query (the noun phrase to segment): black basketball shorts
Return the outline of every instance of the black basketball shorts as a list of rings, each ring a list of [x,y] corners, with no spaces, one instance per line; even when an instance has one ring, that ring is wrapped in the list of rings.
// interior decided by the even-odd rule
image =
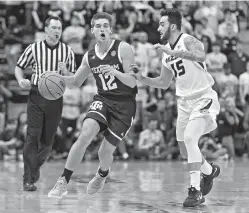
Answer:
[[[117,146],[118,144],[128,132],[132,125],[133,121],[136,111],[136,103],[135,99],[111,100],[99,95],[95,95],[92,103],[89,108],[89,111],[84,119],[91,118],[95,120],[99,123],[101,128],[100,131],[104,131],[104,135],[107,141],[111,143],[112,145]]]

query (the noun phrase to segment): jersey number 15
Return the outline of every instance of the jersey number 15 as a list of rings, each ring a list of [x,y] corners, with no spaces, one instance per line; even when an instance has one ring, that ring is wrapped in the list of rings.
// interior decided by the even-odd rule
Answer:
[[[99,74],[100,80],[101,78],[102,86],[104,91],[112,90],[117,88],[117,84],[114,82],[115,78],[114,76],[108,75]],[[107,83],[106,81],[107,79]]]
[[[183,62],[184,61],[180,60],[178,61],[174,64],[175,63],[171,64],[171,68],[173,69],[175,75],[175,79],[176,78],[185,74],[185,67],[183,66]]]

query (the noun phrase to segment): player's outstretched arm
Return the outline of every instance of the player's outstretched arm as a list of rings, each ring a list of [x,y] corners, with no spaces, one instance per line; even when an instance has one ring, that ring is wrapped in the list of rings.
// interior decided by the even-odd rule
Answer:
[[[173,50],[173,56],[189,60],[191,61],[204,62],[205,60],[206,55],[204,49],[204,45],[197,39],[192,36],[186,36],[188,37],[184,38],[184,42],[185,46],[188,51],[181,51]]]
[[[149,86],[157,88],[166,89],[170,86],[173,76],[173,74],[168,68],[163,65],[162,64],[161,72],[160,76],[155,78],[151,78],[143,76],[141,68],[136,65],[137,64],[132,64],[130,68],[134,73],[135,78],[144,84],[148,85]]]
[[[101,65],[100,68],[103,74],[108,75],[112,75],[119,79],[122,83],[132,88],[134,88],[136,85],[136,80],[133,75],[132,76],[129,72],[130,65],[134,63],[135,62],[134,58],[134,54],[132,49],[130,45],[128,43],[122,42],[120,48],[120,55],[122,62],[124,73],[121,72],[109,65]]]
[[[77,86],[75,87],[80,87],[89,75],[91,72],[88,62],[88,53],[86,53],[83,58],[80,66],[77,70],[75,74],[71,76],[63,76],[64,80],[65,80],[66,84],[67,87],[71,88]]]

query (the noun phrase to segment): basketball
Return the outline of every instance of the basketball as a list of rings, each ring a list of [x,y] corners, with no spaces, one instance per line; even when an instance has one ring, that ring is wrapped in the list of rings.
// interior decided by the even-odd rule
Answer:
[[[61,75],[55,72],[46,72],[40,76],[38,83],[38,89],[41,95],[45,98],[49,100],[56,100],[63,96],[66,86],[66,84],[64,80]]]

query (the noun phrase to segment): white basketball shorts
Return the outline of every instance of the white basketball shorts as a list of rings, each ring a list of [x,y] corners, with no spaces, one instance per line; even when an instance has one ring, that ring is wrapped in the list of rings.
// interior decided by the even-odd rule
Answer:
[[[201,117],[205,117],[206,121],[207,121],[204,134],[206,134],[212,131],[217,128],[216,117],[219,113],[220,109],[220,105],[218,99],[217,93],[211,88],[209,88],[199,95],[196,96],[192,98],[188,98],[180,97],[179,98],[177,102],[178,114],[176,128],[176,133],[177,141],[184,141],[184,132],[189,121],[195,118]]]

